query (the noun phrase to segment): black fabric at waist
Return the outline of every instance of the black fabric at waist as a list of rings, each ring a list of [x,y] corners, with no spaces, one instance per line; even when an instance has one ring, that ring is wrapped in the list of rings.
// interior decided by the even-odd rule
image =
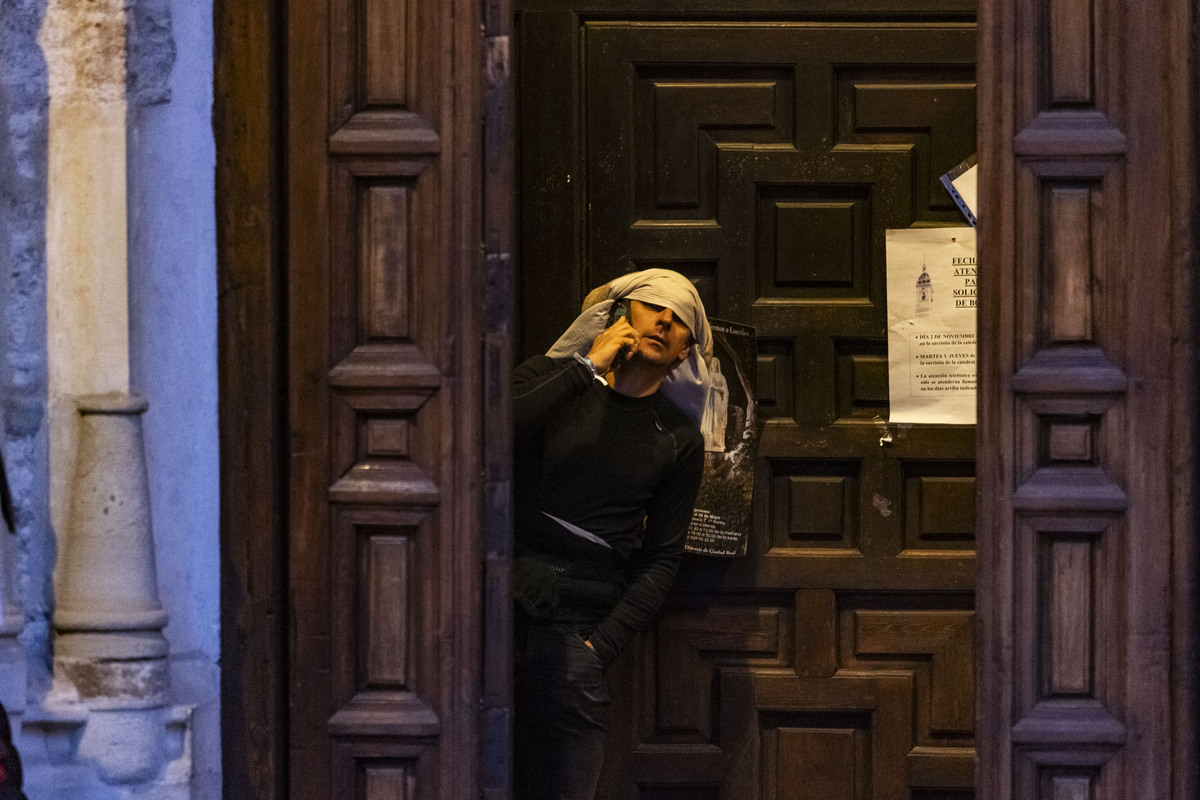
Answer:
[[[516,555],[520,557],[530,557],[550,565],[562,585],[563,581],[575,581],[594,582],[624,586],[625,576],[621,559],[614,554],[605,552],[593,553],[578,557],[546,552],[518,543],[516,547]]]
[[[569,577],[559,576],[560,606],[601,611],[608,611],[620,601],[624,583],[574,579]]]
[[[543,578],[518,590],[518,595],[525,593],[535,597],[552,598],[551,602],[557,607],[606,612],[618,603],[625,586],[625,576],[623,570],[610,559],[607,564],[594,561],[582,563],[534,551],[518,546],[517,550],[518,562],[527,559],[546,565]],[[542,582],[553,584],[552,588]]]
[[[562,575],[565,568],[571,577],[605,581],[612,581],[616,575],[623,582],[624,558],[614,550],[571,533],[551,518],[530,509],[518,509],[515,529],[516,551],[518,555],[531,555],[547,561]]]

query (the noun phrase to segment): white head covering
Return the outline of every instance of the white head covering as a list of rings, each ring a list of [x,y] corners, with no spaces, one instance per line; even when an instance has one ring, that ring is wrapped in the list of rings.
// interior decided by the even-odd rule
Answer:
[[[583,311],[545,355],[556,358],[588,353],[596,337],[609,326],[609,314],[614,303],[628,298],[669,308],[690,331],[694,341],[689,347],[688,357],[668,371],[660,387],[665,396],[698,423],[703,413],[709,379],[707,366],[712,357],[712,336],[702,301],[694,285],[683,275],[667,269],[648,269],[619,277],[589,293],[583,304]]]

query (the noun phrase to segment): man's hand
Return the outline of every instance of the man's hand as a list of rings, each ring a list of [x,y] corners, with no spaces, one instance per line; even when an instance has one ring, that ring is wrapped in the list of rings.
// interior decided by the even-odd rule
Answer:
[[[593,362],[599,374],[605,374],[611,370],[618,359],[629,360],[637,349],[640,337],[623,315],[610,327],[601,333],[595,340],[587,356]]]

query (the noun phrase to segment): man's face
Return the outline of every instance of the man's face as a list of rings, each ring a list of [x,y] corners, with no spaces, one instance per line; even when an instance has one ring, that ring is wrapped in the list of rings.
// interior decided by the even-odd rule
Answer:
[[[687,357],[687,349],[691,340],[691,332],[674,314],[669,308],[632,299],[630,303],[630,324],[638,334],[640,339],[635,356],[651,363],[670,367]]]

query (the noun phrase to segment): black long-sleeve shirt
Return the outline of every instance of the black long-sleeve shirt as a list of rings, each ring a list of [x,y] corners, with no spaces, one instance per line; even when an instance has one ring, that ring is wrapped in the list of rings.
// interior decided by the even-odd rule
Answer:
[[[703,469],[703,440],[694,423],[660,393],[638,398],[625,396],[594,380],[589,370],[577,361],[536,356],[515,369],[513,393],[517,559],[532,558],[553,566],[542,574],[558,583],[555,593],[563,606],[591,607],[606,612],[589,639],[605,662],[612,660],[631,635],[647,625],[674,582]],[[571,533],[545,515],[560,518],[601,538],[608,548]]]

